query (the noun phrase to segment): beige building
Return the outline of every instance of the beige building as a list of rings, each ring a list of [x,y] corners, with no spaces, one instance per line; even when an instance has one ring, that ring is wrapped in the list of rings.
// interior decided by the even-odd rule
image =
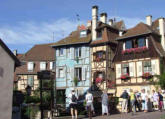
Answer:
[[[116,96],[119,97],[123,91],[123,90],[127,90],[129,92],[130,89],[141,91],[143,89],[151,93],[152,90],[155,89],[155,85],[152,83],[158,80],[155,76],[156,75],[160,75],[160,65],[164,59],[165,55],[164,46],[165,48],[164,41],[164,35],[165,31],[164,24],[164,18],[160,18],[152,22],[152,16],[147,16],[146,19],[146,24],[142,23],[137,24],[136,26],[132,28],[127,30],[123,35],[117,38],[118,44],[117,50],[116,54],[114,58],[116,75]]]
[[[22,91],[24,92],[27,86],[28,85],[32,87],[32,91],[33,90],[37,89],[39,85],[39,81],[37,77],[37,72],[44,70],[54,70],[55,63],[54,65],[55,58],[55,54],[54,50],[51,46],[51,44],[42,44],[40,45],[36,45],[30,49],[27,53],[20,55],[19,55],[16,53],[15,53],[20,60],[21,62],[21,66],[17,68],[16,67],[15,78],[15,88],[16,86],[17,90]]]
[[[125,29],[125,25],[124,25],[123,21],[117,22],[114,20],[110,19],[108,23],[107,20],[107,14],[105,13],[100,14],[100,20],[98,20],[98,8],[97,6],[93,6],[92,11],[92,41],[90,45],[91,47],[90,52],[91,50],[91,60],[92,72],[91,70],[92,78],[92,89],[95,91],[99,90],[103,90],[108,89],[108,93],[111,94],[115,94],[115,77],[114,66],[112,63],[112,59],[114,58],[115,50],[116,52],[117,43],[115,40],[119,35],[121,30]]]
[[[13,88],[13,81],[15,68],[20,65],[20,63],[19,61],[9,49],[3,42],[0,38],[0,83],[1,81],[0,86],[0,91],[1,89],[0,94],[0,119],[11,119],[12,117],[12,104]]]

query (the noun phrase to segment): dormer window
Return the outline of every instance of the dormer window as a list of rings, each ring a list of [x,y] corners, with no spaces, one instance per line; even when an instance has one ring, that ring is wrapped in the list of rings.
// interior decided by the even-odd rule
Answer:
[[[34,69],[34,62],[28,62],[28,68],[27,66],[28,71],[33,71]]]
[[[80,37],[86,37],[87,35],[87,31],[86,30],[82,30],[81,32],[80,30]]]

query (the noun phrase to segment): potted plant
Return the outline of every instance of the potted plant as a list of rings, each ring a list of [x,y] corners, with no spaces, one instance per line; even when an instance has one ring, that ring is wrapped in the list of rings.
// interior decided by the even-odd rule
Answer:
[[[129,74],[128,73],[126,74],[122,74],[121,76],[121,80],[126,80],[130,78]]]
[[[143,72],[142,78],[146,79],[150,79],[154,76],[149,72],[145,72],[144,74]]]
[[[78,78],[76,76],[73,81],[75,86],[79,85],[78,84]]]
[[[102,82],[102,78],[97,77],[95,83],[96,81],[96,85],[97,84]]]

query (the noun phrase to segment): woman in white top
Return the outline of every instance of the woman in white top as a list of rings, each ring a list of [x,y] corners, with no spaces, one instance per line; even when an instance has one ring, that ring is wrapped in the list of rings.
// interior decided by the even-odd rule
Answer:
[[[143,92],[141,94],[142,106],[142,110],[145,112],[149,111],[148,110],[148,106],[147,105],[148,99],[147,95],[145,91],[145,89],[144,89],[140,92]]]

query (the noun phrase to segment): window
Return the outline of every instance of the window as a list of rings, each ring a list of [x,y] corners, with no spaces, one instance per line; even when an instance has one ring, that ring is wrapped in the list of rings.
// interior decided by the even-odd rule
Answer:
[[[102,36],[102,31],[97,31],[97,38],[101,38]]]
[[[50,62],[50,70],[56,69],[55,68],[55,62]]]
[[[135,48],[142,47],[146,46],[146,42],[145,38],[138,38],[140,39],[130,40],[126,41],[125,44],[125,49]]]
[[[46,70],[46,62],[40,62],[40,70]]]
[[[33,71],[34,67],[34,63],[32,62],[28,62],[28,71]]]
[[[70,48],[67,48],[66,51],[67,58],[68,57],[70,56]]]
[[[63,69],[59,69],[59,78],[63,78],[64,76],[64,70]]]
[[[151,61],[144,61],[143,64],[143,71],[144,73],[148,72],[152,73]]]
[[[132,48],[132,42],[133,41],[130,40],[126,41],[125,45],[125,49],[128,49]]]
[[[100,61],[105,60],[106,56],[105,55],[105,51],[98,51],[94,53],[93,56],[93,60],[96,61]]]
[[[122,64],[122,75],[129,74],[129,64]]]
[[[87,35],[87,31],[86,30],[82,30],[81,32],[80,30],[80,37],[86,37]]]
[[[82,68],[75,68],[75,77],[79,78],[78,79],[78,80],[82,80]]]
[[[27,81],[27,85],[32,86],[34,85],[34,76],[30,75],[29,74]]]
[[[80,58],[81,56],[81,48],[75,48],[75,58]]]
[[[59,56],[63,56],[64,54],[64,50],[65,49],[61,48],[59,50]]]
[[[144,38],[140,38],[139,40],[138,38],[138,47],[142,47],[146,45],[145,40]]]

